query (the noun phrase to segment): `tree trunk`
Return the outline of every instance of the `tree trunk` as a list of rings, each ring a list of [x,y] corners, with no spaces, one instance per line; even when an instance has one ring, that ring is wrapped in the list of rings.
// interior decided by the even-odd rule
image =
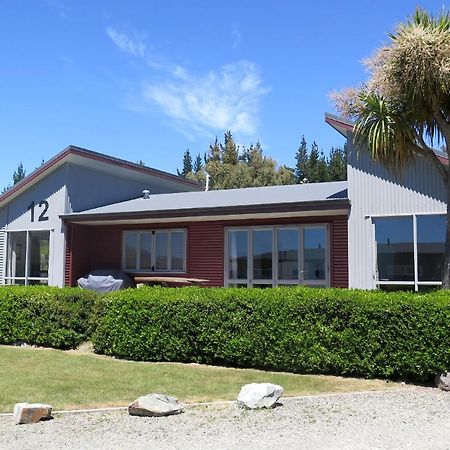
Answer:
[[[446,234],[445,249],[443,269],[442,285],[442,289],[450,289],[450,176],[447,176],[446,184],[447,186],[447,215]]]

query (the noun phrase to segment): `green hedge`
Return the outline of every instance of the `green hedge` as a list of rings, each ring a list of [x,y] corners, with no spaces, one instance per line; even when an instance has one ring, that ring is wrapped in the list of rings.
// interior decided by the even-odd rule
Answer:
[[[61,289],[52,287],[34,286],[23,287],[14,286],[10,287],[0,287],[0,344],[12,344],[20,342],[63,349],[74,348],[86,339],[91,333],[93,323],[92,310],[97,297],[93,292],[69,288]]]
[[[444,291],[423,295],[401,292],[389,293],[331,289],[285,288],[266,289],[178,288],[143,288],[114,293],[102,299],[96,331],[92,341],[97,352],[135,360],[192,362],[262,368],[303,373],[316,373],[417,380],[424,381],[444,369],[450,369],[450,295]]]

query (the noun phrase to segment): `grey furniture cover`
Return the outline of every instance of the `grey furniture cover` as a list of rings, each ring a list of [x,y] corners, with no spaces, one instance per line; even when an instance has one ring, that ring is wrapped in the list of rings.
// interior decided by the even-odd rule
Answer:
[[[135,286],[130,277],[119,271],[96,270],[84,277],[78,279],[78,286],[85,289],[93,290],[99,292],[110,292]]]

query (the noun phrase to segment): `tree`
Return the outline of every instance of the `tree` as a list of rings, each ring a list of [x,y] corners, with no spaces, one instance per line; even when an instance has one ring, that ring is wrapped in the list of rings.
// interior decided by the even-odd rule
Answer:
[[[307,144],[304,134],[301,140],[300,145],[295,155],[296,163],[294,170],[295,182],[297,184],[303,183],[308,181],[307,173],[308,169],[308,163],[309,159],[308,154]]]
[[[437,18],[422,9],[417,9],[414,15],[404,23],[400,24],[390,36],[390,42],[388,46],[378,50],[367,63],[371,75],[369,81],[361,87],[349,89],[335,96],[336,104],[341,113],[355,121],[354,132],[354,143],[362,149],[367,147],[373,159],[379,161],[388,168],[399,173],[417,156],[421,155],[431,162],[446,185],[450,200],[450,179],[447,167],[440,162],[432,148],[433,142],[442,143],[444,151],[449,155],[450,135],[450,15],[443,12]],[[450,289],[450,202],[447,201],[447,226],[442,288]]]
[[[222,163],[226,164],[237,165],[239,160],[238,155],[239,157],[239,152],[238,148],[235,143],[230,130],[224,136],[224,146],[220,145]]]
[[[330,181],[343,181],[347,179],[347,158],[346,143],[343,148],[337,147],[332,147],[329,158],[328,165],[328,173]]]
[[[271,158],[264,155],[261,144],[258,142],[248,148],[239,149],[236,145],[230,131],[224,134],[224,140],[223,144],[216,139],[214,143],[210,145],[208,153],[205,158],[205,164],[201,166],[201,158],[198,154],[192,171],[187,174],[187,178],[198,181],[205,182],[207,172],[210,176],[210,189],[226,189],[263,186],[286,184],[292,184],[294,181],[293,171],[285,166],[278,166],[276,162]]]
[[[313,183],[320,182],[319,159],[320,155],[317,143],[314,141],[311,147],[310,155],[309,155],[307,167],[306,177],[309,183]]]
[[[193,166],[193,172],[194,174],[198,174],[202,169],[203,165],[202,158],[200,154],[197,154]]]
[[[13,185],[17,184],[20,181],[25,178],[26,174],[25,170],[24,170],[22,162],[20,162],[18,166],[17,170],[14,171],[13,176]]]
[[[191,157],[189,149],[188,149],[184,152],[183,159],[183,168],[181,172],[177,170],[178,175],[182,177],[186,178],[187,175],[192,172],[193,167],[192,164],[192,157]]]

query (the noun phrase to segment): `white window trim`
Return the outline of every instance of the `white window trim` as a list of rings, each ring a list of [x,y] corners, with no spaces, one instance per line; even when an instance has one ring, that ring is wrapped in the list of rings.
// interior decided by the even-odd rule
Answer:
[[[175,228],[173,229],[155,229],[133,230],[125,230],[122,234],[122,270],[129,273],[142,274],[155,273],[185,274],[187,270],[187,230]],[[183,270],[172,270],[171,234],[176,232],[182,232],[184,237],[183,260]],[[155,269],[156,263],[156,241],[155,236],[162,233],[168,233],[168,270]],[[140,269],[140,249],[141,235],[143,234],[151,234],[152,237],[151,242],[151,269]],[[136,269],[131,269],[126,267],[126,234],[137,234],[138,239],[137,240],[138,246],[136,258]]]
[[[13,280],[25,281],[25,286],[29,285],[28,281],[41,281],[49,283],[50,275],[53,262],[52,254],[53,242],[53,234],[54,228],[39,228],[35,229],[29,229],[5,230],[6,241],[5,243],[4,274],[3,280],[6,286],[7,281],[15,281]],[[33,232],[49,232],[49,246],[48,277],[29,277],[29,270],[30,234]],[[25,247],[26,245],[25,262],[25,277],[15,277],[7,276],[10,240],[9,235],[12,233],[26,233],[26,240]]]
[[[443,282],[433,281],[420,281],[419,279],[418,266],[419,268],[418,259],[417,223],[417,217],[422,216],[430,216],[434,215],[439,216],[445,216],[445,212],[433,212],[429,213],[418,213],[412,214],[410,213],[378,215],[374,215],[366,216],[366,218],[370,218],[372,222],[372,236],[374,271],[375,282],[377,287],[385,285],[400,286],[413,286],[415,292],[418,292],[420,286],[441,286]],[[375,219],[394,219],[397,218],[412,218],[413,228],[413,244],[414,276],[414,280],[404,281],[380,281],[379,277],[377,255],[377,246],[375,224]]]
[[[257,226],[239,226],[225,227],[224,231],[225,235],[224,240],[224,283],[226,287],[235,284],[245,284],[249,287],[265,286],[269,285],[273,286],[284,285],[304,285],[322,287],[330,287],[330,227],[328,223],[315,223],[313,224],[293,224],[279,225]],[[303,267],[304,259],[304,229],[310,229],[315,228],[325,229],[326,233],[325,272],[325,280],[305,280]],[[299,236],[298,273],[298,280],[285,280],[278,279],[277,231],[280,229],[293,229],[298,230]],[[253,261],[252,234],[254,230],[272,230],[272,280],[253,279]],[[229,278],[229,231],[247,231],[247,279],[235,279]]]

